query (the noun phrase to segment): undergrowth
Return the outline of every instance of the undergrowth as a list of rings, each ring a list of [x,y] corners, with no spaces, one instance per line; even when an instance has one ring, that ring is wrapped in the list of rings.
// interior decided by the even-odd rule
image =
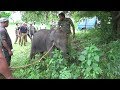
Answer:
[[[101,34],[100,30],[88,30],[90,31],[83,32],[79,31],[81,32],[76,33],[76,37],[72,42],[72,51],[70,55],[69,60],[64,59],[62,56],[61,51],[55,49],[53,53],[53,58],[46,57],[40,62],[36,64],[26,68],[22,69],[15,69],[17,70],[13,71],[13,75],[17,78],[22,79],[107,79],[116,79],[120,77],[120,68],[119,70],[120,64],[120,40],[114,41],[109,42],[111,43],[101,43]],[[31,61],[29,61],[30,47],[30,43],[27,43],[27,46],[24,46],[22,47],[17,44],[14,44],[14,54],[12,57],[11,67],[12,66],[18,66],[25,65],[31,62],[33,62],[37,60],[42,56],[40,55],[36,55],[36,59],[34,59]]]

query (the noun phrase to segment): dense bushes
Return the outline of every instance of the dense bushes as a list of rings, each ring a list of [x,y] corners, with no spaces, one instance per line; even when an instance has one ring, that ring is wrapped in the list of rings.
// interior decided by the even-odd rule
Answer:
[[[120,63],[120,49],[120,40],[115,41],[111,41],[111,42],[107,44],[105,43],[101,43],[100,38],[101,33],[100,32],[99,30],[89,30],[91,31],[84,32],[80,32],[76,33],[76,37],[72,42],[72,51],[70,56],[68,60],[62,58],[61,51],[55,50],[54,49],[54,54],[53,58],[46,57],[39,63],[35,65],[33,65],[27,68],[15,70],[13,73],[13,74],[16,78],[31,79],[79,79],[93,79],[112,78],[119,78],[120,74],[120,69],[119,71]],[[28,64],[28,58],[29,52],[27,52],[25,51],[29,51],[30,44],[28,42],[28,46],[24,47],[25,48],[21,50],[23,51],[17,51],[18,47],[20,48],[20,46],[16,45],[14,45],[16,54],[12,57],[12,66]],[[40,55],[36,55],[36,59],[31,61],[32,62],[40,58]],[[22,56],[21,61],[20,60],[20,55]]]

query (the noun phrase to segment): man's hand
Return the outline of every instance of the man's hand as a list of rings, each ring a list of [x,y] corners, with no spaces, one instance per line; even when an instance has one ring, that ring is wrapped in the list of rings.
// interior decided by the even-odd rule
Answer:
[[[13,54],[13,52],[11,50],[8,52],[11,57]]]

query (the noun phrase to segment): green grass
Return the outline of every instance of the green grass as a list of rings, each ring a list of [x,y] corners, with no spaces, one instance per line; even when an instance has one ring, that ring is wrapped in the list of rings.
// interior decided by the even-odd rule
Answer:
[[[25,65],[26,62],[29,58],[30,53],[30,49],[31,45],[30,42],[27,42],[26,46],[21,46],[18,44],[13,44],[14,49],[12,50],[14,50],[13,53],[14,53],[12,57],[11,67],[12,66],[18,66]]]

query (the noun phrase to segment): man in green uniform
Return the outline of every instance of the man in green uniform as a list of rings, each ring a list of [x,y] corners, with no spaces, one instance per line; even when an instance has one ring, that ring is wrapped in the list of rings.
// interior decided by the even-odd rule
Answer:
[[[72,26],[73,34],[73,39],[75,36],[75,27],[72,20],[70,18],[66,18],[64,13],[60,13],[59,15],[59,19],[60,19],[58,23],[58,28],[62,30],[64,31],[62,32],[65,32],[67,36],[67,54],[70,54],[71,50],[70,52],[71,48],[71,39],[72,41],[71,34],[72,34],[71,31],[71,27],[69,26]]]

